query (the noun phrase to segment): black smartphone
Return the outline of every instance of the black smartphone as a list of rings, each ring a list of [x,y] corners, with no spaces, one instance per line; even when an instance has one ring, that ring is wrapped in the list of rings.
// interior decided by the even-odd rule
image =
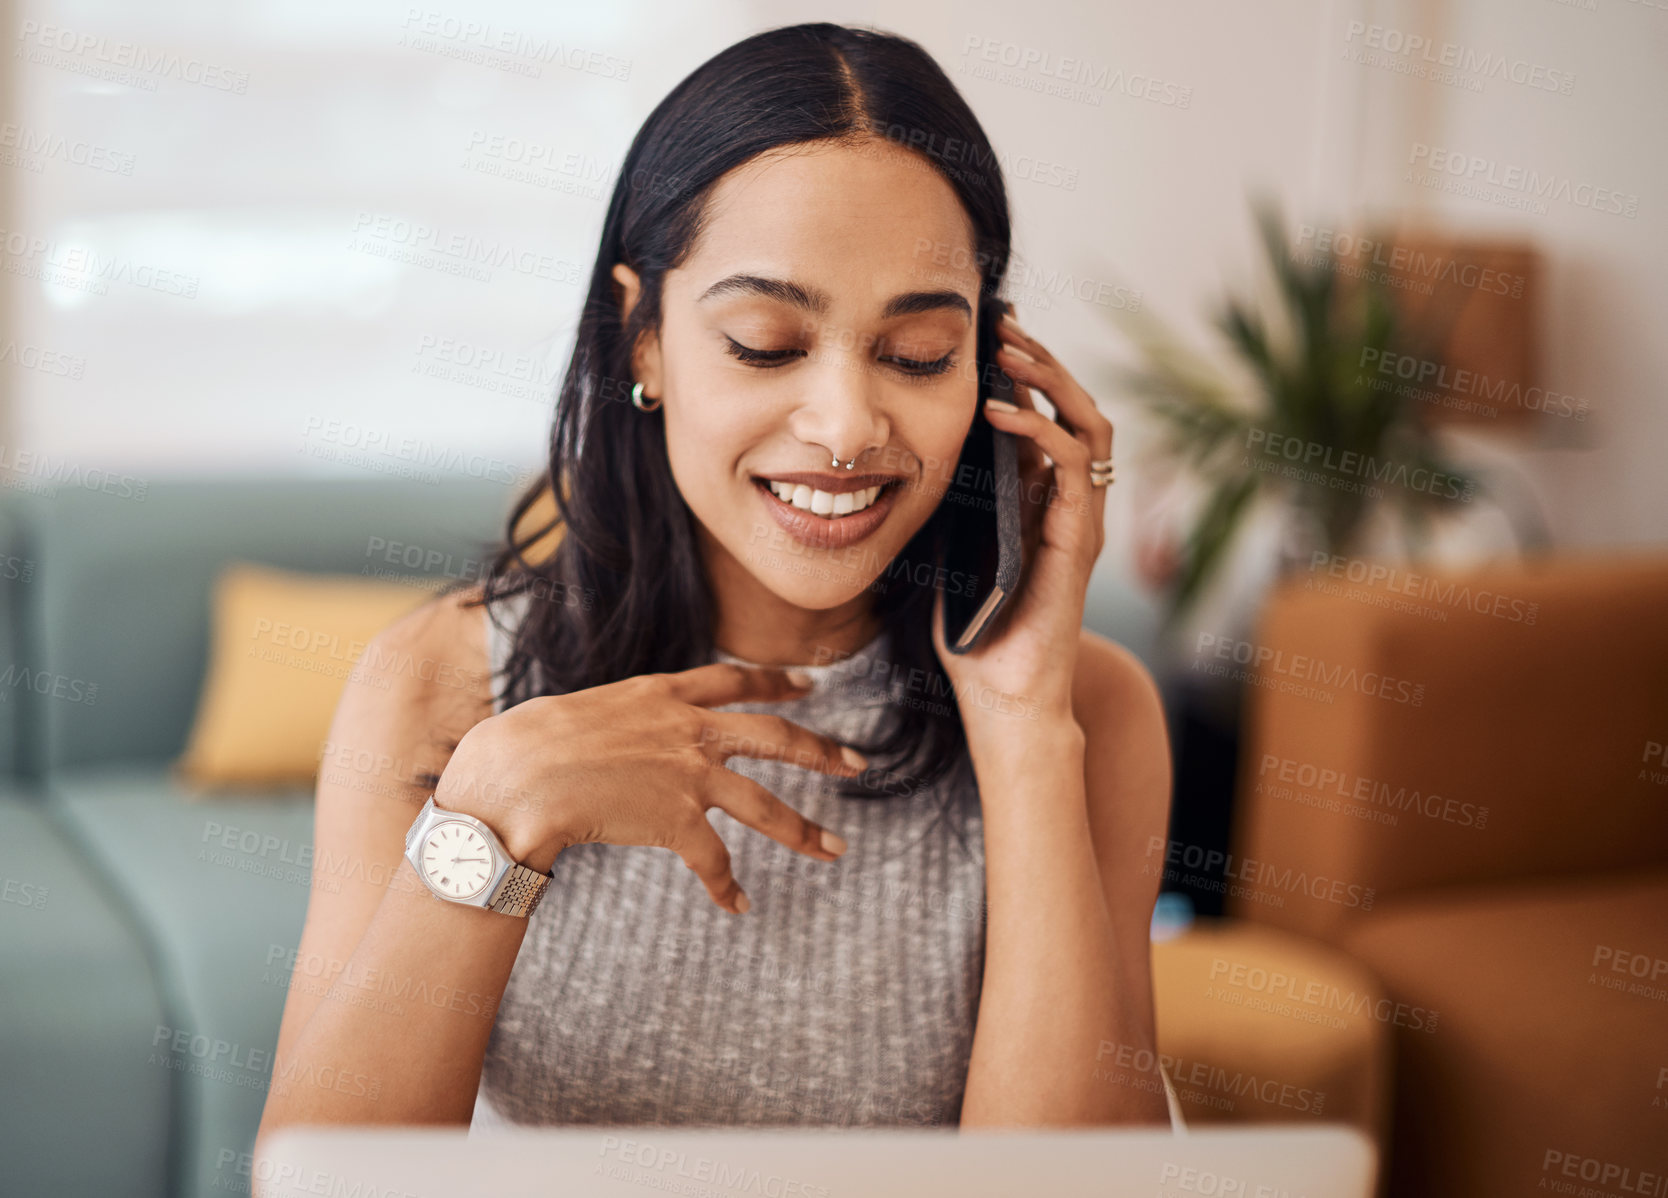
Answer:
[[[988,298],[981,303],[977,341],[979,407],[963,446],[955,477],[942,502],[951,505],[941,565],[944,571],[944,631],[946,643],[952,653],[962,654],[974,647],[1019,583],[1022,567],[1017,441],[1015,435],[998,430],[985,418],[983,403],[989,396],[1015,403],[1013,380],[994,363],[999,342],[995,325],[1008,306],[1005,302]]]

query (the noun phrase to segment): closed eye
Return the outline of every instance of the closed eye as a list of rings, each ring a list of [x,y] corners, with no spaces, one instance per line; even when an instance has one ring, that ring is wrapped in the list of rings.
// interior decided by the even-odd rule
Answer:
[[[726,335],[726,352],[743,363],[767,369],[780,366],[795,358],[807,356],[803,349],[761,350],[746,346]],[[893,356],[879,359],[895,365],[905,373],[913,375],[938,375],[948,371],[954,366],[955,352],[951,351],[939,359],[926,361]]]
[[[767,368],[782,365],[794,357],[803,355],[805,351],[796,349],[778,350],[758,350],[744,345],[726,336],[728,353],[745,363]]]
[[[892,362],[908,373],[923,375],[933,375],[945,373],[954,365],[954,350],[938,359],[930,361],[913,360],[894,356],[881,360]]]

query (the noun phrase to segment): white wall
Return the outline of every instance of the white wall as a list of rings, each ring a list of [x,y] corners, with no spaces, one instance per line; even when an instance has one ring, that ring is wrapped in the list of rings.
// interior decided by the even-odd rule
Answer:
[[[1424,84],[1370,66],[1370,102],[1360,138],[1364,149],[1353,198],[1369,210],[1415,209],[1458,228],[1518,233],[1538,243],[1548,263],[1541,345],[1544,385],[1590,401],[1592,415],[1586,423],[1549,421],[1540,445],[1518,445],[1512,452],[1543,498],[1554,536],[1563,543],[1598,546],[1660,541],[1668,536],[1668,473],[1659,464],[1668,445],[1668,137],[1668,5],[1659,0],[1535,0],[1465,0],[1429,26],[1432,36],[1474,51],[1541,66],[1545,81],[1556,71],[1559,91],[1490,77],[1481,91]],[[1458,177],[1427,169],[1408,175],[1415,142],[1450,151],[1450,168],[1464,155],[1491,162],[1493,179],[1478,195],[1455,194],[1421,185],[1425,179]],[[1566,181],[1571,199],[1546,198],[1543,210],[1509,206],[1526,197],[1514,185],[1513,167]],[[1377,4],[1370,20],[1413,31],[1427,27],[1404,17],[1405,5]],[[1582,206],[1602,190],[1616,193],[1632,216],[1605,210],[1609,201]]]
[[[1591,400],[1594,418],[1555,447],[1479,448],[1520,463],[1542,495],[1559,538],[1580,545],[1663,539],[1668,482],[1655,464],[1668,423],[1658,392],[1668,353],[1658,329],[1668,304],[1667,164],[1660,117],[1668,108],[1668,10],[1635,0],[1593,0],[1596,10],[1545,0],[1275,0],[1250,6],[1191,0],[1026,4],[539,4],[533,0],[444,5],[397,2],[127,5],[114,0],[22,0],[12,34],[24,100],[13,121],[40,144],[69,146],[4,170],[16,190],[8,231],[51,243],[43,253],[4,252],[16,324],[5,336],[57,366],[0,365],[12,398],[5,466],[16,456],[153,477],[178,472],[446,470],[514,478],[541,461],[551,381],[562,364],[614,168],[641,119],[675,81],[715,50],[762,26],[822,18],[879,25],[921,40],[963,89],[1009,163],[1021,258],[1104,286],[1101,305],[1034,287],[1018,296],[1024,319],[1096,389],[1120,424],[1119,459],[1140,449],[1141,430],[1109,381],[1111,364],[1129,357],[1115,323],[1119,291],[1203,340],[1205,308],[1250,279],[1256,261],[1246,200],[1253,188],[1279,194],[1291,217],[1340,223],[1417,206],[1462,227],[1524,231],[1540,241],[1552,263],[1545,327],[1547,382]],[[1559,202],[1542,216],[1405,182],[1412,143],[1440,144],[1640,196],[1633,220]],[[1488,79],[1481,93],[1347,60],[1354,20],[1575,73],[1569,96]],[[489,282],[388,260],[396,221],[479,238],[549,260],[547,270],[495,269]],[[1037,90],[1055,82],[1037,65],[991,80],[978,72],[1029,52],[1082,59],[1097,103]],[[166,67],[98,77],[123,42],[216,68],[213,87]],[[1109,556],[1124,556],[1138,478],[1126,471],[1113,494]],[[483,51],[480,37],[444,35],[456,17],[480,22],[522,48]],[[488,152],[498,137],[541,146],[547,158],[518,164]],[[581,65],[544,60],[519,37],[556,39]],[[469,368],[446,358],[445,341],[497,356]],[[117,273],[101,294],[90,277],[104,267]],[[24,35],[29,21],[75,35]],[[529,166],[529,182],[503,176],[512,165]],[[50,261],[58,282],[33,277]]]

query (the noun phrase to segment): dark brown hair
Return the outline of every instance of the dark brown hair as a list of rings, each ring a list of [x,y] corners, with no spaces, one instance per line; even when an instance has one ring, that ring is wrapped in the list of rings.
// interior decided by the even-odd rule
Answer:
[[[508,706],[537,694],[563,694],[640,674],[684,670],[711,660],[714,610],[695,535],[695,521],[669,470],[663,420],[630,406],[631,348],[643,332],[658,328],[663,274],[687,259],[712,186],[726,173],[770,149],[826,141],[860,144],[879,138],[918,153],[952,185],[973,226],[982,305],[994,300],[1009,261],[1010,217],[1001,171],[982,128],[944,71],[914,41],[873,30],[813,22],[765,31],[721,51],[680,82],[649,115],[633,141],[613,190],[571,360],[557,398],[546,476],[520,498],[484,578],[482,602],[490,606],[529,590],[537,596],[516,628],[500,697]],[[966,764],[966,741],[952,689],[933,648],[929,629],[933,592],[905,571],[884,571],[871,588],[887,636],[889,671],[922,680],[930,701],[901,703],[874,744],[860,745],[876,768],[860,782],[841,782],[841,792],[854,797],[909,793]],[[950,505],[942,503],[899,555],[903,562],[940,561]],[[625,326],[610,273],[622,261],[641,278],[640,298]],[[553,490],[557,515],[541,527],[524,528],[527,513]],[[540,558],[528,548],[560,529],[555,552]]]

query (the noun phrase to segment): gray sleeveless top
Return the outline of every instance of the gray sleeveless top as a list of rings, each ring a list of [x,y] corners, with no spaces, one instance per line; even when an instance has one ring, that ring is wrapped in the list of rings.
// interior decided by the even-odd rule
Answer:
[[[721,911],[676,853],[655,847],[581,844],[562,852],[515,961],[487,1049],[471,1129],[534,1125],[633,1124],[711,1126],[929,1126],[958,1124],[981,984],[985,941],[984,843],[978,790],[948,781],[908,797],[840,798],[823,775],[783,763],[735,756],[727,767],[760,783],[790,806],[846,838],[849,850],[832,864],[799,855],[715,808],[707,816],[732,853],[733,872],[752,902],[744,916]],[[884,631],[859,652],[831,665],[807,668],[816,685],[803,699],[733,704],[721,710],[772,712],[844,741],[869,737],[896,702],[923,701],[887,663]],[[507,655],[509,636],[488,614],[489,655],[496,685]],[[519,620],[526,597],[518,596],[506,613]],[[714,660],[741,661],[719,650]]]

